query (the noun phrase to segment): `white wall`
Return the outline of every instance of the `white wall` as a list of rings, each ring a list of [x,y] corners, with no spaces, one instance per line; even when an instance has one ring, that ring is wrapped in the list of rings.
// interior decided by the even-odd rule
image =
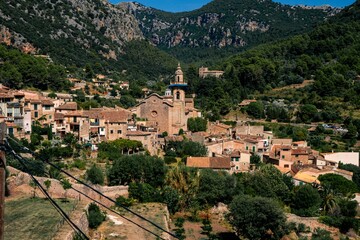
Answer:
[[[359,152],[338,152],[336,153],[332,153],[324,155],[326,161],[327,160],[334,161],[338,163],[341,162],[345,164],[352,164],[358,166],[359,166]]]

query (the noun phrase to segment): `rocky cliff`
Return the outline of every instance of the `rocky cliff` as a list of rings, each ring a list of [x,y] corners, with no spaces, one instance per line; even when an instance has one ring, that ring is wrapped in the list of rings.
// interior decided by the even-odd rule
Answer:
[[[156,45],[169,48],[177,46],[194,47],[213,47],[222,48],[227,46],[238,47],[242,47],[250,45],[256,45],[262,42],[269,41],[306,31],[311,30],[313,26],[325,20],[339,11],[339,9],[335,9],[328,6],[320,8],[312,8],[301,6],[292,6],[284,5],[267,0],[215,0],[195,11],[180,13],[169,13],[146,7],[137,3],[122,3],[118,5],[126,9],[136,17],[145,36]]]
[[[134,16],[122,8],[111,4],[104,0],[35,0],[31,1],[13,0],[5,0],[0,2],[0,42],[20,48],[29,52],[35,52],[50,54],[52,58],[77,64],[91,58],[99,59],[103,58],[115,60],[122,51],[122,47],[125,43],[135,39],[143,39],[143,35]]]

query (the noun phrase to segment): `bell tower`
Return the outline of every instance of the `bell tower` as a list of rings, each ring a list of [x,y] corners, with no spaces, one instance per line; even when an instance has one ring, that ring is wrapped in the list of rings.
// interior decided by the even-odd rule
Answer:
[[[172,134],[176,134],[178,133],[180,129],[187,130],[186,122],[185,109],[185,89],[186,91],[188,85],[187,84],[184,79],[184,75],[180,65],[180,63],[179,63],[176,71],[175,72],[175,76],[173,80],[171,82],[169,88],[171,89],[173,98],[172,104],[173,104],[172,110],[170,116],[171,114],[171,129],[170,133]]]
[[[174,102],[177,101],[185,101],[185,89],[187,88],[187,84],[184,80],[184,75],[179,62],[178,65],[177,70],[176,70],[174,79],[171,82],[170,88],[172,89],[172,93]]]

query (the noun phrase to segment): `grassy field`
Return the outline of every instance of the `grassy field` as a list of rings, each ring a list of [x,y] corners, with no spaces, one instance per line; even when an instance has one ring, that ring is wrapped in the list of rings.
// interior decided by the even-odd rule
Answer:
[[[30,199],[28,198],[5,202],[5,239],[9,239],[18,240],[22,239],[33,240],[51,239],[56,232],[62,218],[56,210],[52,206],[50,202],[44,199],[36,198]],[[67,213],[71,212],[74,206],[74,202],[72,201],[65,203],[57,201],[62,209]]]

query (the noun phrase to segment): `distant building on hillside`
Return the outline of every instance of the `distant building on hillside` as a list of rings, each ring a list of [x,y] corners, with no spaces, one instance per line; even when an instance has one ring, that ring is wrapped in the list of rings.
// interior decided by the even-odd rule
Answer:
[[[210,70],[206,67],[203,67],[199,68],[199,76],[200,78],[213,77],[219,78],[220,77],[224,74],[224,71],[216,70]]]

